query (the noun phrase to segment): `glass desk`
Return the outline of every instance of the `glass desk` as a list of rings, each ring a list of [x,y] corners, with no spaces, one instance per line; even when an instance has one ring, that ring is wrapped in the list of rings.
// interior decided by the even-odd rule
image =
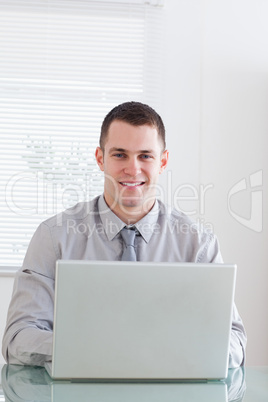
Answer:
[[[36,367],[9,365],[0,366],[1,371],[0,392],[0,402],[32,401],[81,402],[175,402],[225,402],[229,401],[258,402],[268,402],[268,367],[251,367],[243,369],[242,368],[230,370],[227,380],[223,382],[222,381],[207,383],[195,383],[167,382],[162,383],[150,382],[102,382],[92,382],[74,383],[62,381],[54,381],[49,377],[44,368]]]

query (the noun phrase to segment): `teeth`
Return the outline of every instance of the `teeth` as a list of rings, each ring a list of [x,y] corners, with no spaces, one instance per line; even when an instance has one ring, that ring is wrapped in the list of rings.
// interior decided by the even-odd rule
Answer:
[[[127,183],[123,182],[122,185],[127,186],[133,187],[134,186],[140,185],[143,183],[141,182],[131,183]]]

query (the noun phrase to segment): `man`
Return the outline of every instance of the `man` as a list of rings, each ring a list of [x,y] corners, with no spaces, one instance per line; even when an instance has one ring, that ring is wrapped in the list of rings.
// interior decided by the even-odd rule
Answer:
[[[172,211],[156,199],[157,179],[167,166],[168,158],[165,141],[165,128],[159,115],[149,106],[136,102],[128,102],[114,108],[105,118],[101,128],[100,145],[95,152],[96,160],[105,177],[104,194],[89,202],[79,203],[74,207],[42,223],[34,234],[25,257],[23,265],[15,279],[14,290],[8,314],[6,329],[3,340],[3,354],[7,362],[18,364],[41,365],[51,360],[52,345],[54,287],[54,273],[56,260],[61,259],[110,260],[133,259],[138,261],[201,262],[222,262],[217,239],[212,233],[201,231],[183,214],[178,211]],[[234,305],[233,312],[232,329],[229,356],[229,367],[236,367],[243,364],[246,339],[243,324]],[[135,241],[132,247],[126,247],[124,232]]]

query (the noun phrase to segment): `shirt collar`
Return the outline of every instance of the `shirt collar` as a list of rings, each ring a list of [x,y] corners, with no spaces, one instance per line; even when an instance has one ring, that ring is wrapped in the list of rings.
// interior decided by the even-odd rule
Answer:
[[[101,195],[98,202],[98,207],[101,221],[104,227],[105,232],[109,241],[113,240],[113,239],[126,225],[120,218],[115,215],[106,203],[103,195]],[[146,215],[139,221],[134,225],[137,229],[145,241],[148,243],[155,229],[159,214],[159,204],[157,200],[154,205],[147,215]]]
[[[150,239],[156,228],[157,223],[159,214],[159,205],[158,200],[156,200],[154,205],[150,211],[139,221],[135,223],[135,227],[137,228],[144,240],[148,243]]]
[[[104,227],[105,232],[109,241],[113,240],[114,237],[126,226],[124,222],[118,217],[112,211],[106,203],[103,195],[101,195],[98,202],[98,206],[100,217],[101,220]]]

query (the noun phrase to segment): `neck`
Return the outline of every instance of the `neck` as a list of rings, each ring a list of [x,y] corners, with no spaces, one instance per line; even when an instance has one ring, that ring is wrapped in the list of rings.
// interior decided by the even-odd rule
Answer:
[[[105,201],[108,206],[117,217],[118,217],[127,225],[135,224],[136,223],[149,213],[153,207],[155,203],[155,200],[145,207],[145,205],[138,207],[129,207],[118,205],[119,204],[114,205],[109,203],[104,196]]]

